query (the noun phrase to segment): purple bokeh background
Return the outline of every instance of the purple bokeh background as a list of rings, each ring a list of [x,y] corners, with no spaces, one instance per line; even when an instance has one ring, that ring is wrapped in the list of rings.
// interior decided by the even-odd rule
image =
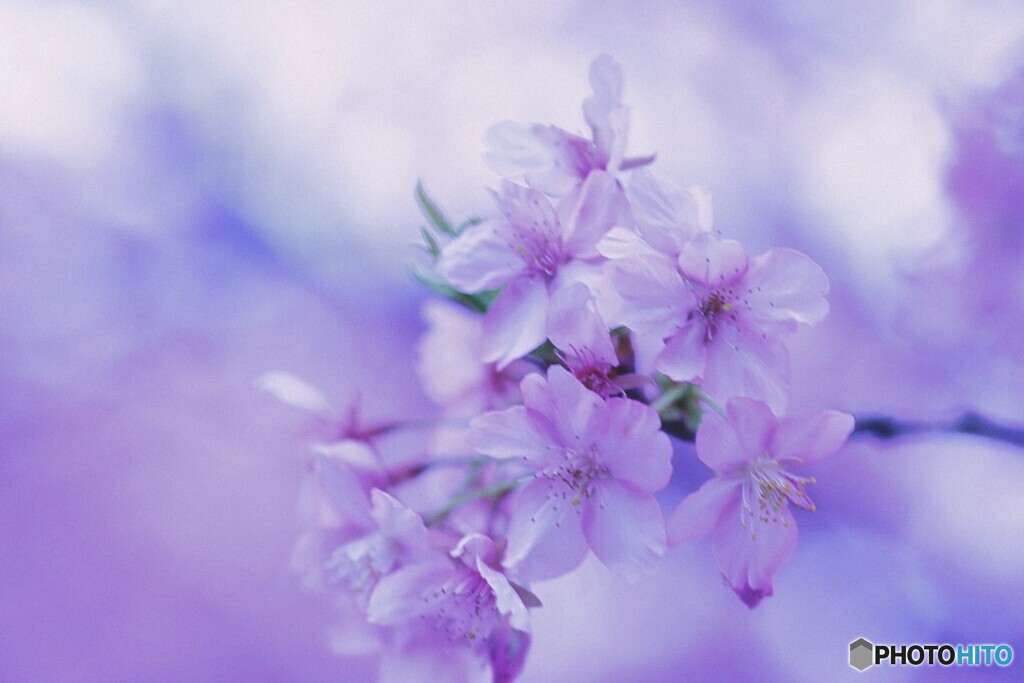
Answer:
[[[419,221],[411,191],[418,177],[455,217],[489,210],[484,187],[498,182],[482,163],[482,132],[501,119],[549,122],[576,130],[589,60],[604,51],[622,60],[632,117],[631,152],[657,151],[659,170],[714,192],[717,226],[757,251],[777,244],[802,248],[823,265],[833,281],[830,318],[795,341],[793,411],[826,408],[943,421],[971,408],[1008,423],[1024,423],[1024,8],[1012,1],[918,0],[899,2],[646,3],[637,9],[611,2],[383,3],[0,2],[0,681],[373,680],[374,661],[331,654],[331,607],[289,572],[304,448],[304,422],[253,386],[264,371],[285,370],[309,379],[342,405],[360,394],[368,416],[425,416],[433,410],[416,385],[415,348],[424,294],[407,275]],[[818,513],[801,516],[801,546],[777,579],[776,596],[750,612],[721,584],[707,543],[673,549],[656,575],[625,586],[590,561],[576,574],[534,587],[546,606],[534,613],[534,647],[523,680],[839,680],[858,676],[846,663],[846,645],[860,635],[878,642],[1009,642],[1024,659],[1024,451],[967,436],[930,435],[883,443],[860,438],[815,471]],[[886,680],[1019,678],[1021,659],[1008,671],[874,670]],[[707,475],[682,444],[674,484],[662,497],[670,506]]]

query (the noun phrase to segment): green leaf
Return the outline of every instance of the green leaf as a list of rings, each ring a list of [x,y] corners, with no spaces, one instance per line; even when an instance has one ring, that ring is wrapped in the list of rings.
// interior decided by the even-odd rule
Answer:
[[[423,186],[422,181],[418,181],[415,190],[415,194],[416,200],[421,210],[424,215],[438,232],[453,236],[457,236],[458,232],[447,219],[437,205],[427,194]]]
[[[483,223],[485,219],[478,217],[473,216],[467,219],[460,223],[456,230],[459,235],[466,229],[474,226]]]
[[[432,278],[418,269],[414,268],[411,271],[413,277],[435,293],[458,303],[473,311],[480,313],[485,313],[497,295],[497,291],[489,291],[476,294],[469,294],[458,291],[447,284]]]
[[[557,354],[556,348],[549,340],[545,340],[542,344],[528,354],[528,358],[532,359],[546,367],[553,365],[560,364],[561,360]]]
[[[436,260],[440,253],[440,248],[436,240],[425,227],[421,226],[420,230],[429,251],[433,258]]]

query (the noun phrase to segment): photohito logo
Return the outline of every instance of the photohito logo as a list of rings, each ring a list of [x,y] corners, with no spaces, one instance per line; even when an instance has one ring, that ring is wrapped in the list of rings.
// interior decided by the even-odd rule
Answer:
[[[862,637],[850,643],[849,650],[849,662],[851,667],[863,671],[872,666],[886,663],[892,666],[936,666],[1008,666],[1012,663],[1014,655],[1013,648],[1006,644],[932,644],[876,645]]]

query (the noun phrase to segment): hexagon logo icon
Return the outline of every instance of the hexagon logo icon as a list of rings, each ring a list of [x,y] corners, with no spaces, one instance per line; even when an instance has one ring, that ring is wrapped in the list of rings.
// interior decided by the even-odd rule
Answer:
[[[851,666],[859,671],[863,671],[873,665],[873,644],[862,637],[850,643],[850,647],[849,662]]]

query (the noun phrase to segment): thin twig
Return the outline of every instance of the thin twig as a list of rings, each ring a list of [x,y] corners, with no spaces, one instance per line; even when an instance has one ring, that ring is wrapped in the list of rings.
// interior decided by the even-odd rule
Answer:
[[[968,434],[1006,443],[1019,447],[1024,447],[1024,428],[1004,425],[974,412],[967,412],[958,418],[948,422],[923,422],[905,421],[885,416],[862,416],[857,418],[854,435],[871,436],[882,439],[893,439],[916,434],[941,433],[956,434]]]
[[[425,519],[426,524],[430,526],[448,517],[457,508],[469,502],[483,498],[502,495],[512,490],[528,479],[533,478],[530,476],[500,483],[483,489],[470,490],[463,494],[456,496],[443,508]]]
[[[948,422],[920,422],[901,420],[892,417],[876,415],[861,416],[857,418],[852,437],[872,437],[884,440],[890,440],[916,435],[939,434],[967,434],[1024,448],[1024,428],[1001,424],[974,412],[967,412],[958,418]],[[668,434],[682,441],[693,442],[696,436],[682,420],[663,420],[663,430]]]

